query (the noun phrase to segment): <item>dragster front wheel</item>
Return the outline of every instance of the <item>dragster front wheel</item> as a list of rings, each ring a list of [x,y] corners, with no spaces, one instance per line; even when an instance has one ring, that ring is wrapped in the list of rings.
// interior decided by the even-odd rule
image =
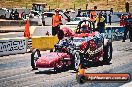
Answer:
[[[64,66],[63,63],[64,65],[63,61],[59,61],[55,63],[54,71],[58,72],[57,73],[62,71]]]
[[[80,52],[78,51],[76,51],[74,57],[74,70],[77,71],[81,62]]]

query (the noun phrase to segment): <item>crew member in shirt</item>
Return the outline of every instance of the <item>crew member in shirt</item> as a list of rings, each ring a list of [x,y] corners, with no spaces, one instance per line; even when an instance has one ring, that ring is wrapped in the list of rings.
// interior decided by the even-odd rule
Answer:
[[[60,26],[62,23],[62,18],[60,14],[59,16],[59,9],[56,9],[55,12],[56,14],[52,16],[52,34],[53,36],[57,35],[60,30]]]

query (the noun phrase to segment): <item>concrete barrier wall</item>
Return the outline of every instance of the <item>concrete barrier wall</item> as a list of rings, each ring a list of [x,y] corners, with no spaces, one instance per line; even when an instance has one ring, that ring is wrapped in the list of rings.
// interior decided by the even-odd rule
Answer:
[[[30,29],[31,35],[34,36],[46,36],[46,32],[48,31],[52,36],[52,26],[32,26]]]
[[[22,20],[0,20],[0,26],[25,26],[25,24],[26,22]],[[37,26],[38,24],[38,22],[31,22],[30,20],[30,26]]]
[[[27,39],[23,37],[18,37],[20,38],[6,38],[0,39],[0,56],[13,54],[24,53],[27,51]]]
[[[49,35],[52,35],[52,26],[31,26],[30,28],[30,32],[32,36],[45,36],[47,31],[51,34]],[[67,27],[73,30],[73,32],[75,28],[76,30],[77,26],[78,25],[64,25],[60,26],[60,28]]]
[[[38,48],[40,50],[46,50],[53,49],[55,44],[58,42],[58,38],[55,36],[42,36],[44,37],[40,36],[34,36],[36,37],[32,37],[32,48]]]
[[[0,33],[0,39],[3,38],[10,38],[23,37],[24,35],[24,33],[22,32],[11,32],[9,33]]]

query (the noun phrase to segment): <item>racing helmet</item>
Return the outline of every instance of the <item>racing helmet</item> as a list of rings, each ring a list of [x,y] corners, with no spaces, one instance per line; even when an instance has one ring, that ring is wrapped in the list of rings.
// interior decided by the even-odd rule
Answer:
[[[71,29],[67,27],[64,27],[60,29],[64,32],[64,36],[66,37],[69,37],[74,35],[74,33]]]
[[[83,24],[81,28],[81,32],[84,33],[89,33],[90,31],[88,24]]]

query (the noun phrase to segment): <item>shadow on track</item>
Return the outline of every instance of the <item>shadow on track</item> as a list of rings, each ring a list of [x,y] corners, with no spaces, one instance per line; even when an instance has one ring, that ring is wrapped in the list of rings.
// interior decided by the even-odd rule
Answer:
[[[69,71],[69,70],[73,70],[71,69],[66,68],[60,71],[61,72],[54,71],[54,69],[45,70],[41,71],[36,71],[35,74],[47,74],[48,75],[60,73]],[[106,65],[111,65],[113,63],[105,64],[104,62],[100,61],[96,63],[90,62],[89,61],[87,65],[86,66],[85,64],[86,68],[95,67]],[[76,73],[76,71],[70,71],[71,74],[72,73]]]
[[[102,61],[101,61],[94,63],[90,61],[85,65],[86,68],[97,67],[107,65],[111,65],[113,63],[105,63]],[[76,73],[76,71],[72,71],[69,73]]]
[[[62,70],[58,72],[59,71],[54,71],[54,69],[50,69],[48,70],[38,71],[34,73],[37,74],[48,74],[46,75],[56,74],[68,71],[68,69]]]

